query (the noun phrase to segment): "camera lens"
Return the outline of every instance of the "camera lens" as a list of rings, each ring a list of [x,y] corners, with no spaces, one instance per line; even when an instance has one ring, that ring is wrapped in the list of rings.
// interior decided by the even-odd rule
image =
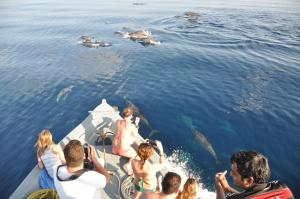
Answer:
[[[83,146],[85,155],[85,158],[88,158],[88,147],[89,147],[87,143],[86,142]]]

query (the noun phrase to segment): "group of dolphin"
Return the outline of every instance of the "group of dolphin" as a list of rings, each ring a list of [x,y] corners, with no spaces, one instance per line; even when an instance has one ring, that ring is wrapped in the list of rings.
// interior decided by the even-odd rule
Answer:
[[[160,43],[157,39],[152,36],[151,37],[151,32],[146,30],[140,30],[131,32],[126,32],[118,31],[114,33],[120,35],[124,38],[128,38],[134,41],[138,41],[140,43],[145,46],[148,45],[153,45],[160,44]],[[103,41],[99,41],[90,36],[82,36],[80,37],[81,41],[81,44],[84,46],[92,48],[105,47],[111,46],[112,44]]]
[[[212,155],[216,162],[216,164],[220,164],[221,162],[218,157],[212,145],[205,136],[205,135],[196,129],[191,118],[185,115],[181,115],[181,119],[184,124],[188,127],[189,127],[196,141],[201,144],[204,148],[205,149]],[[148,120],[140,111],[138,107],[131,101],[129,99],[125,98],[125,99],[127,106],[132,108],[134,115],[140,117],[140,120],[151,130],[147,138],[149,138],[158,133],[160,132],[158,131],[153,129]]]
[[[160,41],[153,37],[150,31],[146,30],[138,30],[129,32],[118,31],[114,33],[120,35],[124,38],[128,38],[134,41],[136,41],[140,43],[145,46],[150,45],[155,45],[160,44]],[[94,48],[111,46],[111,44],[103,41],[99,41],[90,36],[82,36],[80,37],[81,41],[81,44],[87,47]],[[196,22],[199,20],[200,16],[199,14],[194,12],[188,11],[189,12],[185,12],[182,16],[174,16],[178,19],[185,19],[191,22]]]

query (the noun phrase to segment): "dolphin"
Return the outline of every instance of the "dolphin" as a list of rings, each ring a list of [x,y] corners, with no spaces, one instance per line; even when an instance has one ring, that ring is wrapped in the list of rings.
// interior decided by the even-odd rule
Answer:
[[[182,114],[181,117],[181,119],[185,125],[191,129],[195,128],[195,125],[194,127],[193,122],[191,118],[187,116]]]
[[[136,31],[129,33],[128,34],[130,39],[136,40],[139,39],[144,39],[148,38],[151,34],[152,33],[146,30],[138,30],[140,31]]]
[[[185,19],[190,22],[197,22],[200,18],[201,17],[200,14],[194,12],[188,11],[186,12],[184,12],[182,16],[175,16],[175,18],[180,19]]]
[[[140,120],[144,122],[144,124],[152,131],[150,132],[148,137],[153,136],[155,134],[159,133],[159,131],[158,130],[154,130],[150,124],[150,123],[146,117],[141,113],[138,107],[134,104],[129,99],[125,98],[125,101],[127,105],[133,109],[133,114],[136,116],[140,117]]]
[[[87,36],[82,36],[79,38],[83,41],[81,42],[91,42],[93,39],[93,37]]]
[[[212,155],[216,162],[216,164],[220,164],[221,163],[211,144],[204,135],[204,134],[200,132],[194,128],[191,129],[197,142],[199,143]]]
[[[101,41],[95,40],[94,37],[86,36],[82,36],[80,37],[81,41],[81,44],[84,46],[92,48],[105,47],[112,46],[110,45],[112,44]]]
[[[195,129],[197,128],[196,127],[193,123],[193,121],[191,117],[185,115],[181,115],[181,119],[186,126],[191,129],[192,132],[194,136],[198,143],[200,143],[214,158],[216,162],[216,164],[220,164],[220,161],[213,148],[211,144],[208,140],[204,135],[204,134]]]
[[[105,47],[112,46],[110,45],[112,44],[108,43],[101,41],[100,41],[94,40],[96,41],[86,42],[82,42],[82,46],[83,44],[84,46],[92,48]]]
[[[58,103],[62,100],[65,100],[68,96],[69,94],[72,90],[74,86],[73,85],[69,85],[71,86],[68,86],[62,89],[58,94],[56,98],[56,102]]]
[[[128,38],[134,40],[144,39],[150,36],[151,34],[151,32],[146,30],[140,30],[132,32],[128,32],[118,31],[114,33],[120,35],[124,38]]]
[[[149,36],[151,37],[144,38],[140,40],[140,43],[144,45],[153,45],[160,44],[160,40],[159,42],[156,38]]]

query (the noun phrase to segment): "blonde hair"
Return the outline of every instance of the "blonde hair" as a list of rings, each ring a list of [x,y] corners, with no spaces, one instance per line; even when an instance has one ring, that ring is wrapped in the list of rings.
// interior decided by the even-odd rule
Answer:
[[[39,135],[38,139],[35,145],[36,148],[37,146],[37,152],[38,156],[42,156],[45,151],[50,145],[54,144],[53,139],[52,141],[52,136],[51,132],[47,129],[42,130],[39,134]]]
[[[179,193],[177,197],[175,198],[178,199],[194,199],[196,198],[197,184],[196,180],[193,178],[189,178],[185,183],[183,189],[183,191]]]
[[[130,107],[128,107],[123,110],[123,115],[124,117],[128,117],[133,114],[133,109]]]
[[[141,143],[139,146],[137,153],[139,157],[140,157],[143,162],[142,166],[141,167],[142,170],[145,163],[145,161],[149,159],[154,153],[153,147],[148,143]]]

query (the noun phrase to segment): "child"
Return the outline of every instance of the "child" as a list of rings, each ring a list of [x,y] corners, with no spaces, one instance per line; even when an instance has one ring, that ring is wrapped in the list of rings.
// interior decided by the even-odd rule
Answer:
[[[65,164],[65,160],[63,152],[60,146],[56,145],[53,141],[52,139],[52,135],[50,131],[46,129],[45,129],[40,132],[40,133],[37,141],[35,145],[37,148],[37,155],[38,165],[41,169],[45,168],[41,173],[39,179],[40,187],[46,189],[46,188],[55,189],[53,182],[53,175],[55,174],[54,170],[58,165]]]
[[[197,184],[196,180],[192,178],[190,178],[185,182],[182,192],[180,192],[176,198],[177,199],[196,199],[196,196]]]

